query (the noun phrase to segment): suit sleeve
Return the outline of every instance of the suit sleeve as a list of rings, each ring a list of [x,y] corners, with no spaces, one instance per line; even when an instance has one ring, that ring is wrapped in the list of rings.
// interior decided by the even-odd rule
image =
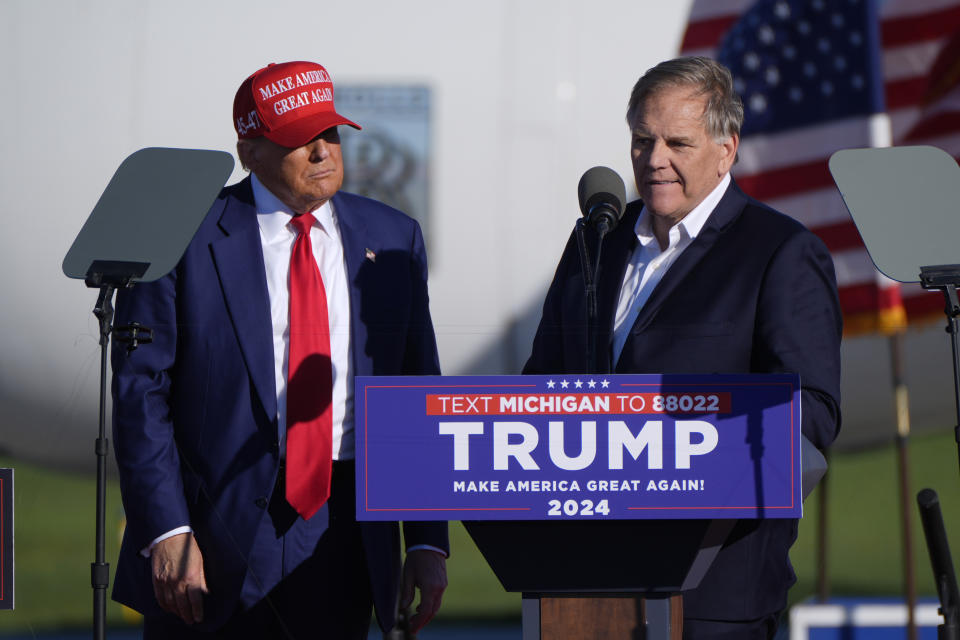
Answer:
[[[415,225],[410,252],[411,252],[410,274],[412,295],[411,314],[409,321],[401,375],[440,375],[440,369],[435,334],[429,310],[429,299],[427,281],[428,277],[427,258],[423,238],[419,225]]]
[[[114,338],[112,350],[113,384],[113,427],[114,449],[119,471],[124,509],[127,517],[127,533],[138,549],[144,548],[161,534],[190,523],[180,471],[180,460],[175,442],[170,400],[171,372],[176,355],[177,331],[175,292],[177,276],[170,274],[155,282],[139,284],[118,294],[115,327],[137,322],[153,330],[153,341],[128,353],[125,345]]]
[[[403,362],[403,375],[440,375],[440,369],[435,335],[429,310],[429,299],[427,283],[427,257],[420,228],[417,224],[414,230],[411,248],[411,258],[410,273],[413,297]],[[449,556],[450,550],[447,522],[416,522],[410,521],[403,524],[405,548],[424,545],[441,549]]]
[[[840,428],[840,347],[842,321],[832,260],[824,244],[811,233],[804,231],[788,237],[774,255],[763,277],[757,311],[754,370],[774,372],[796,372],[800,374],[801,391],[802,431],[815,446],[823,450],[833,442]]]

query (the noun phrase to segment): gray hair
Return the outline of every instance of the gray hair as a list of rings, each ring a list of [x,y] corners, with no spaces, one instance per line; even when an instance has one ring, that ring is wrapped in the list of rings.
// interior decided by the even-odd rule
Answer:
[[[662,62],[647,71],[633,87],[628,104],[627,122],[631,124],[638,110],[651,95],[666,88],[679,87],[689,87],[701,95],[707,95],[707,101],[703,116],[707,131],[717,140],[723,140],[740,133],[744,113],[741,99],[734,89],[732,75],[725,66],[709,58],[697,56],[677,58]]]

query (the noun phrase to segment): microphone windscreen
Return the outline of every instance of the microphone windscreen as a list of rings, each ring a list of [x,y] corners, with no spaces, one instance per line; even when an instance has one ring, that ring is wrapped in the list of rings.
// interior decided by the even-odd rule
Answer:
[[[585,217],[597,204],[604,203],[610,206],[616,211],[618,220],[622,214],[625,201],[625,186],[621,177],[609,167],[597,166],[585,171],[578,185],[578,195],[581,211]]]

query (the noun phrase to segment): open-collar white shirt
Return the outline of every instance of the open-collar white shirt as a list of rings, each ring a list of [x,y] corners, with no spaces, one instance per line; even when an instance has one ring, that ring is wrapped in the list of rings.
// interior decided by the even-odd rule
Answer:
[[[644,205],[634,228],[638,241],[625,270],[614,320],[614,329],[611,347],[612,362],[616,363],[619,359],[625,343],[640,311],[668,270],[687,247],[694,241],[725,192],[731,179],[727,172],[720,182],[700,203],[669,230],[667,248],[661,249],[652,229],[652,216]]]

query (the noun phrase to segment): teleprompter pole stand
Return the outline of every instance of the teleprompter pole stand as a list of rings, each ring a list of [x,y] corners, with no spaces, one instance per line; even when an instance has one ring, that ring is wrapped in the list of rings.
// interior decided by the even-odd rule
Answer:
[[[938,627],[938,640],[960,640],[960,595],[936,492],[930,489],[924,489],[918,493],[917,499],[940,603],[940,612],[945,622]],[[957,420],[954,429],[955,439],[958,445],[958,461],[960,461],[960,337],[960,303],[956,289],[960,283],[960,265],[921,266],[920,280],[924,289],[938,289],[943,292],[945,301],[944,313],[947,317],[946,330],[951,337],[956,416]]]
[[[950,334],[952,347],[956,419],[954,429],[955,439],[958,446],[958,463],[960,463],[960,337],[960,301],[958,301],[957,287],[960,286],[960,265],[939,265],[937,266],[921,266],[920,278],[922,287],[929,290],[938,289],[943,292],[945,300],[944,312],[947,317],[946,331]]]
[[[960,196],[960,170],[955,159],[941,148],[925,145],[864,149],[841,149],[832,155],[828,164],[837,186],[877,269],[891,279],[904,283],[919,281],[924,289],[941,289],[946,303],[947,331],[951,334],[955,396],[957,415],[954,430],[960,457],[960,348],[958,344],[960,309],[957,292],[960,281],[960,264],[953,264],[957,259],[956,235],[960,230],[960,219],[956,214],[956,204]],[[908,429],[905,387],[895,386],[898,417],[898,453],[904,457]],[[909,520],[904,518],[904,561],[910,563],[910,550],[906,534]],[[892,339],[893,367],[897,378],[899,348]],[[913,597],[907,570],[907,605]],[[916,209],[917,216],[903,216],[905,209]],[[901,464],[901,470],[905,479],[905,465]],[[901,490],[904,494],[908,489],[905,483]],[[918,266],[925,262],[934,266]]]
[[[89,269],[85,281],[88,287],[101,289],[93,312],[99,322],[99,342],[101,349],[99,417],[99,430],[95,445],[97,460],[96,541],[95,561],[91,565],[91,584],[94,591],[94,639],[101,640],[105,638],[107,588],[109,584],[109,564],[105,562],[105,512],[106,490],[106,462],[109,451],[109,442],[106,436],[107,368],[110,334],[116,331],[118,340],[128,344],[128,350],[134,350],[138,345],[152,341],[151,330],[136,324],[113,328],[112,324],[114,309],[112,303],[115,291],[132,285],[132,281],[145,273],[150,263],[94,260]]]
[[[219,151],[151,147],[135,151],[120,164],[63,260],[63,272],[69,278],[82,279],[88,287],[101,289],[94,312],[100,324],[101,374],[99,432],[95,447],[98,463],[96,560],[92,566],[92,585],[94,589],[94,638],[104,639],[109,568],[104,560],[105,482],[109,443],[105,436],[108,350],[111,332],[118,341],[126,343],[128,352],[153,339],[150,330],[135,323],[121,327],[112,327],[114,292],[137,283],[155,281],[173,270],[232,171],[234,163],[231,154]]]

